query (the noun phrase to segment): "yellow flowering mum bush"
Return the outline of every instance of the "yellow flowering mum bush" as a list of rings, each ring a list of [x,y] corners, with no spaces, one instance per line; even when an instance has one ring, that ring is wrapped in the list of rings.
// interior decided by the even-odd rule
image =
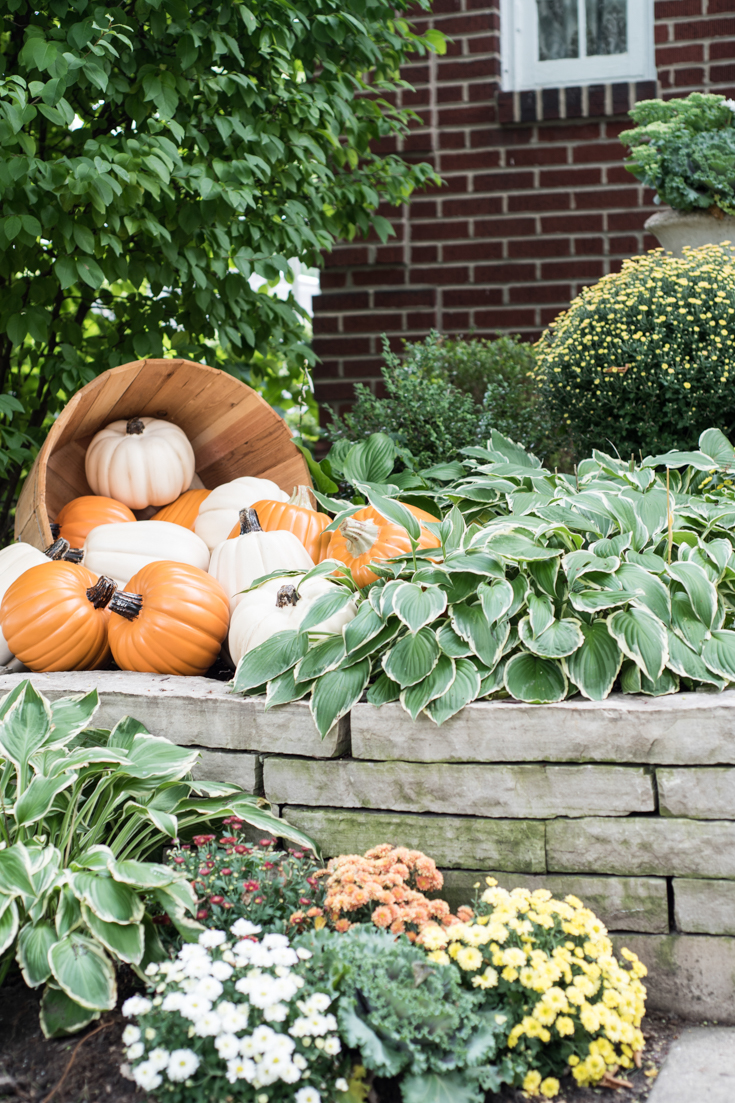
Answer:
[[[447,965],[453,963],[461,970],[466,986],[486,992],[486,1009],[506,1016],[507,1050],[501,1062],[503,1079],[523,1089],[530,1097],[553,1098],[559,1093],[561,1075],[570,1072],[579,1085],[593,1085],[638,1062],[645,1042],[639,1026],[645,1013],[646,991],[641,979],[648,971],[633,952],[621,950],[625,965],[615,957],[612,944],[601,921],[573,895],[559,902],[546,890],[515,889],[508,893],[488,877],[488,887],[477,903],[473,920],[443,928],[436,924],[425,927],[417,940],[432,961]]]
[[[578,455],[594,447],[611,453],[611,441],[623,459],[694,445],[702,430],[713,425],[728,433],[735,427],[735,255],[729,246],[711,245],[686,251],[682,259],[658,249],[624,262],[621,272],[607,275],[581,293],[547,330],[538,343],[536,377],[551,413],[566,427]]]

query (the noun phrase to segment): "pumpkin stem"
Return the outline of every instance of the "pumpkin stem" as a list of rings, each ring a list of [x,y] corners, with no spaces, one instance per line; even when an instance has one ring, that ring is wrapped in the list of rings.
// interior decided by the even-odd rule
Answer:
[[[117,590],[112,596],[109,606],[110,610],[128,620],[134,620],[139,614],[143,605],[142,595],[130,592]]]
[[[132,435],[139,435],[144,432],[145,426],[142,420],[138,417],[135,417],[127,421],[126,429],[126,433]]]
[[[81,548],[71,548],[65,552],[62,558],[65,561],[79,564],[82,563],[84,555],[84,550]]]
[[[51,545],[44,550],[44,554],[49,558],[53,560],[57,560],[64,559],[70,550],[70,542],[63,538],[57,538]]]
[[[309,488],[304,485],[297,485],[287,503],[289,504],[315,511],[312,502],[311,494]]]
[[[240,531],[240,535],[263,531],[256,511],[249,507],[239,511]]]
[[[106,576],[100,576],[96,584],[86,590],[86,596],[96,609],[107,607],[116,592],[117,586],[114,580]]]
[[[276,608],[283,608],[289,605],[296,606],[301,599],[301,595],[297,592],[296,587],[292,584],[286,584],[277,591],[276,604]]]
[[[353,559],[370,552],[377,540],[380,532],[379,526],[371,520],[360,521],[351,516],[339,525],[339,530],[344,538],[348,552]]]
[[[61,526],[57,523],[53,522],[50,522],[50,528],[52,537],[55,542],[59,538],[61,530]]]

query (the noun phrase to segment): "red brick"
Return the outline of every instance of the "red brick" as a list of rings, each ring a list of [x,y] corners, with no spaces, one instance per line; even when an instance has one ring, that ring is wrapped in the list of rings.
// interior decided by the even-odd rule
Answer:
[[[574,162],[578,164],[582,163],[619,161],[623,153],[623,147],[619,141],[604,142],[599,141],[575,147],[572,153]]]
[[[457,171],[493,168],[500,165],[500,151],[496,149],[485,149],[480,151],[442,154],[440,161],[440,171]]]
[[[372,371],[379,372],[380,359],[373,356],[361,358],[351,358],[343,362],[346,376],[354,377],[358,375],[364,376],[369,375]]]
[[[497,283],[506,284],[512,282],[521,282],[532,281],[536,279],[536,264],[504,263],[497,264],[477,266],[475,270],[475,282],[480,283]]]
[[[535,312],[531,310],[510,309],[505,306],[503,309],[476,311],[474,319],[476,326],[486,328],[494,331],[496,328],[506,330],[514,330],[521,327],[535,325]]]
[[[436,292],[434,288],[410,289],[376,291],[374,295],[374,303],[376,308],[384,308],[405,310],[414,307],[428,306],[433,308],[436,298]]]
[[[732,82],[735,78],[735,65],[730,65],[724,66],[710,66],[710,74],[712,82]]]
[[[563,146],[556,147],[552,146],[532,146],[521,149],[516,149],[506,154],[506,164],[513,166],[538,166],[554,164],[566,164],[568,156],[567,147]]]
[[[625,256],[636,255],[639,251],[639,241],[637,237],[630,235],[628,236],[610,236],[609,241],[610,252],[613,254],[621,254]]]
[[[539,236],[538,237],[514,240],[508,241],[508,255],[509,259],[524,258],[559,257],[568,256],[570,252],[570,238],[551,238]]]
[[[404,267],[389,269],[380,269],[376,270],[374,267],[366,270],[360,270],[353,272],[352,276],[353,282],[356,286],[371,286],[387,284],[398,285],[405,283],[406,271]]]
[[[422,194],[433,194],[437,193],[441,196],[454,193],[466,193],[468,189],[467,177],[463,175],[455,176],[447,176],[444,169],[441,185],[427,185],[423,190]]]
[[[430,72],[428,64],[413,64],[404,65],[401,70],[401,76],[414,86],[423,83],[428,83],[430,79]]]
[[[693,44],[687,45],[668,46],[659,48],[656,52],[656,65],[660,66],[690,62],[704,61],[704,47],[702,43],[697,44]]]
[[[336,294],[323,292],[313,300],[315,314],[332,313],[338,311],[368,310],[369,304],[369,297],[367,292],[355,292]]]
[[[436,326],[436,315],[433,311],[430,313],[424,312],[408,313],[406,317],[406,326],[408,330],[413,330],[418,331],[417,336],[423,337],[429,329]]]
[[[381,245],[376,248],[376,264],[389,264],[393,265],[403,263],[404,259],[404,246],[401,244],[392,244],[388,245]]]
[[[584,214],[573,212],[559,216],[542,216],[542,232],[552,234],[565,232],[570,234],[592,232],[598,232],[603,230],[603,214]]]
[[[319,322],[318,331],[325,334],[336,333],[340,333],[340,316],[336,314],[332,316],[319,316]],[[314,301],[315,305],[319,296],[315,296]],[[315,323],[314,330],[317,333],[317,327]]]
[[[536,282],[509,288],[511,303],[529,303],[556,302],[568,304],[572,296],[570,284],[555,285]]]
[[[437,222],[412,226],[412,238],[416,241],[438,241],[462,239],[469,237],[467,221],[465,221]]]
[[[557,306],[552,308],[545,308],[540,311],[540,318],[542,326],[545,327],[549,325],[557,319],[562,314],[566,312],[566,307],[561,307]]]
[[[445,290],[443,296],[443,302],[445,306],[458,308],[465,307],[487,307],[501,305],[503,301],[503,293],[502,288],[482,288],[475,286],[468,286],[460,288]]]
[[[418,134],[411,134],[406,136],[403,140],[403,152],[409,152],[420,153],[426,155],[433,152],[432,144],[432,136],[429,131]]]
[[[412,202],[410,208],[410,215],[412,220],[435,219],[437,216],[437,200],[416,198]]]
[[[492,238],[501,237],[536,235],[536,218],[511,218],[506,216],[501,219],[484,220],[475,222],[475,238],[488,237]]]
[[[624,164],[609,166],[607,172],[607,184],[622,184],[620,185],[630,184],[634,179],[628,169],[625,168]]]
[[[470,105],[459,108],[443,108],[438,113],[440,126],[470,126],[474,124],[484,124],[487,120],[487,108],[481,105]]]
[[[602,255],[604,251],[604,239],[600,237],[580,237],[574,239],[574,252],[576,256],[591,255]]]
[[[335,267],[364,265],[368,263],[369,257],[367,246],[343,247],[337,246],[332,252],[326,254],[325,259],[327,267]]]
[[[318,366],[319,383],[323,379],[339,378],[339,360],[328,360],[322,359]],[[315,341],[318,341],[318,335],[315,330]]]
[[[735,31],[735,18],[727,19],[709,19],[697,21],[677,23],[674,28],[675,40],[687,40],[706,39],[712,37],[732,36]]]
[[[638,208],[640,209],[624,213],[614,213],[608,214],[608,227],[611,232],[642,231],[644,222],[652,211]]]
[[[472,241],[460,244],[446,244],[443,248],[443,259],[446,263],[494,259],[501,259],[503,254],[501,241],[484,241]]]
[[[518,195],[508,195],[508,208],[510,212],[568,210],[570,207],[570,192],[559,192],[545,193],[535,192]]]
[[[709,51],[710,60],[730,59],[735,58],[735,40],[728,40],[720,42],[714,42],[710,44]],[[730,4],[731,0],[726,0]]]
[[[606,122],[606,136],[609,138],[619,138],[624,131],[631,129],[634,125],[631,119],[627,119],[624,121],[619,122],[613,121]]]
[[[630,207],[638,205],[638,191],[636,187],[611,189],[599,189],[589,192],[575,192],[575,204],[578,209],[610,209],[618,207]]]
[[[428,87],[424,87],[417,90],[403,89],[401,97],[402,106],[416,109],[420,109],[426,107],[430,104],[430,91]]]
[[[352,383],[343,382],[345,383],[328,382],[321,384],[318,388],[318,397],[320,401],[354,400],[354,387]]]
[[[663,19],[673,19],[689,16],[696,16],[702,14],[702,0],[657,0],[654,7],[654,17],[656,20]]]
[[[499,47],[497,36],[485,35],[467,40],[470,54],[482,53],[486,54],[498,51]],[[493,59],[492,72],[499,68],[499,59]]]
[[[452,335],[460,335],[469,330],[471,325],[469,312],[452,312],[442,311],[442,332]]]
[[[709,0],[708,5],[708,14],[728,13],[732,14],[732,0]]]
[[[436,262],[438,259],[438,252],[439,250],[437,245],[426,245],[422,246],[412,246],[411,251],[411,263],[415,265]]]
[[[488,62],[484,59],[464,59],[448,61],[439,64],[439,78],[443,81],[450,81],[454,80],[463,81],[479,78],[488,78]]]
[[[670,41],[669,28],[667,25],[654,24],[654,40],[656,44],[665,43]]]
[[[590,279],[595,280],[603,276],[603,264],[601,260],[586,260],[579,258],[574,258],[567,261],[551,262],[541,264],[541,280],[561,280],[565,279],[576,280]]]
[[[564,125],[548,124],[540,125],[538,134],[539,141],[548,142],[595,142],[600,140],[600,123],[585,122],[574,125],[568,123]]]
[[[445,200],[442,205],[443,217],[448,218],[463,216],[468,217],[476,217],[486,215],[498,214],[502,212],[502,196],[482,196],[472,193],[461,199]]]
[[[412,268],[411,277],[415,282],[442,286],[466,283],[469,279],[469,269],[465,267],[450,267],[446,265],[439,265],[432,268]]]
[[[341,337],[339,338],[325,338],[319,342],[319,354],[337,356],[366,355],[371,352],[371,340],[367,337],[362,338],[356,337]]]
[[[490,81],[474,82],[468,84],[469,99],[471,103],[481,102],[487,104],[493,101],[497,88],[497,78]],[[487,75],[494,77],[499,76],[499,62],[495,59],[488,59],[487,63],[488,71]]]
[[[674,71],[674,82],[676,87],[692,86],[696,85],[698,88],[702,87],[704,80],[704,68],[688,68]],[[713,74],[713,79],[716,79]]]
[[[562,169],[541,171],[540,176],[540,187],[544,188],[589,186],[600,185],[602,181],[602,172],[600,168],[594,168],[576,169],[568,166]]]
[[[464,93],[464,85],[460,84],[454,84],[446,86],[439,85],[436,92],[437,102],[441,104],[452,103],[463,103],[465,98]]]
[[[530,171],[512,171],[483,174],[475,176],[474,183],[475,190],[483,190],[509,192],[522,189],[529,189],[534,187],[534,173]]]
[[[322,271],[320,275],[320,286],[322,291],[335,288],[343,288],[346,284],[346,273],[333,271]]]
[[[359,334],[379,332],[385,328],[385,320],[384,316],[371,312],[367,312],[357,315],[345,315],[343,318],[343,328],[345,333],[352,333]]]

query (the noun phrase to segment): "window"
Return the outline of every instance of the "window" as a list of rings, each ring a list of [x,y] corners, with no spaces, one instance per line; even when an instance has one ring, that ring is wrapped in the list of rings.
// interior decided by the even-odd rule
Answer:
[[[507,91],[647,80],[656,78],[653,38],[653,0],[501,0],[502,88]]]

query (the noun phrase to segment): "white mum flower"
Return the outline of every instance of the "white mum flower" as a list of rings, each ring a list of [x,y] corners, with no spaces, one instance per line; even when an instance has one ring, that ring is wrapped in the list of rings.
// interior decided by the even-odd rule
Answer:
[[[239,1040],[234,1034],[228,1033],[218,1035],[215,1041],[215,1047],[221,1058],[228,1061],[233,1058],[239,1056]]]
[[[270,1048],[276,1036],[276,1032],[266,1025],[261,1025],[252,1033],[252,1039],[257,1051],[263,1053]]]
[[[275,1033],[269,1044],[267,1052],[272,1052],[276,1051],[290,1055],[295,1048],[295,1042],[285,1034]]]
[[[217,999],[221,996],[223,990],[223,986],[221,982],[213,976],[207,976],[200,979],[197,983],[195,991],[199,995],[205,996],[209,1000],[213,1001]]]
[[[214,948],[219,946],[226,941],[227,936],[224,931],[213,929],[208,929],[200,934],[198,940],[199,945],[206,948]]]
[[[220,1033],[222,1028],[220,1017],[214,1011],[210,1011],[197,1018],[194,1022],[194,1026],[197,1036],[202,1037],[214,1036]]]
[[[141,1032],[139,1028],[133,1024],[129,1024],[125,1028],[122,1034],[122,1041],[124,1045],[128,1046],[138,1042],[141,1036]]]
[[[260,1051],[252,1036],[248,1035],[241,1039],[240,1040],[240,1053],[245,1057],[251,1058],[260,1052]]]
[[[298,1053],[293,1056],[293,1062],[299,1070],[305,1070],[308,1066],[308,1062],[304,1056]]]
[[[211,1010],[212,1005],[210,1000],[195,993],[192,993],[185,996],[179,1009],[180,1013],[186,1018],[194,1021]]]
[[[168,1078],[172,1081],[184,1081],[190,1077],[197,1069],[200,1063],[199,1057],[190,1049],[179,1049],[173,1051],[170,1056],[167,1068],[167,1072]]]
[[[298,956],[301,960],[308,960],[313,956],[311,951],[303,947],[299,947],[296,952]]]
[[[166,1012],[175,1011],[180,1011],[186,999],[185,995],[182,992],[174,991],[167,994],[164,998],[162,1004],[162,1010]]]
[[[247,1006],[239,1007],[230,1001],[222,1001],[214,1008],[219,1016],[222,1024],[223,1031],[235,1034],[246,1028],[248,1020],[248,1010]]]
[[[152,1065],[150,1061],[145,1061],[132,1068],[133,1078],[138,1086],[145,1091],[151,1091],[158,1087],[162,1082],[162,1078]]]
[[[142,1016],[148,1013],[152,1009],[152,1004],[150,1000],[141,996],[135,995],[127,999],[122,1006],[122,1014],[126,1017]]]
[[[295,1103],[321,1103],[321,1097],[319,1092],[313,1087],[305,1087],[298,1091],[295,1096]]]
[[[268,949],[272,949],[278,947],[289,947],[289,940],[287,936],[279,933],[267,933],[261,941],[261,944]]]
[[[159,965],[154,962],[150,962],[147,966],[144,973],[148,976],[155,976],[159,971]]]
[[[346,1092],[349,1090],[349,1084],[345,1078],[339,1077],[335,1082],[334,1086],[337,1091]]]
[[[252,1083],[256,1076],[256,1067],[253,1061],[247,1058],[235,1058],[227,1061],[227,1078],[230,1084],[242,1079]]]
[[[200,979],[210,975],[211,971],[212,962],[208,957],[204,956],[199,958],[193,957],[186,961],[183,967],[184,977]]]
[[[324,1042],[324,1052],[330,1056],[335,1056],[341,1052],[341,1043],[338,1037],[334,1036],[328,1036]]]
[[[301,1078],[301,1074],[298,1067],[292,1062],[287,1062],[281,1069],[280,1074],[280,1078],[283,1082],[291,1084],[298,1082]]]
[[[278,982],[268,974],[264,974],[251,980],[249,986],[248,994],[252,1005],[262,1009],[279,1002]]]
[[[261,932],[261,927],[241,918],[236,921],[230,928],[231,932],[238,938],[243,938],[251,935],[255,935]]]
[[[267,1022],[281,1022],[285,1021],[288,1015],[288,1008],[286,1004],[280,1003],[276,1003],[265,1008],[263,1012],[263,1016]]]
[[[142,1057],[145,1052],[145,1048],[143,1042],[135,1042],[126,1049],[126,1055],[129,1060],[134,1061]]]
[[[326,1011],[332,1002],[331,998],[326,993],[320,992],[316,992],[309,997],[303,1004],[303,1010],[306,1015],[310,1015]]]
[[[272,963],[277,966],[292,966],[298,964],[299,959],[297,953],[289,947],[283,948],[278,947],[271,950],[270,953]]]
[[[148,1062],[157,1072],[167,1067],[170,1057],[169,1051],[162,1047],[157,1047],[148,1054]]]
[[[253,943],[249,956],[250,962],[255,966],[267,968],[274,964],[273,956],[271,951],[259,944]]]
[[[735,114],[735,100],[731,99],[725,99],[722,105],[728,107]]]
[[[232,965],[224,961],[214,961],[211,968],[211,975],[220,981],[226,981],[232,976],[233,970]]]

